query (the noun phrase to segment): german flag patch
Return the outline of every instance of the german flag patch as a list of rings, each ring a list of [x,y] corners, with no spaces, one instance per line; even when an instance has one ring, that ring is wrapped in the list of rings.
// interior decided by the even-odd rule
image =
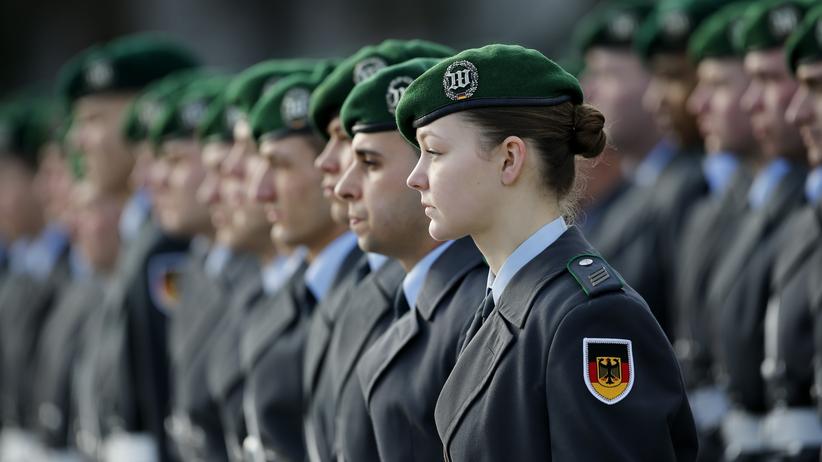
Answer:
[[[634,384],[635,374],[632,353],[632,344],[630,340],[605,338],[583,338],[583,372],[585,384],[594,397],[606,404],[613,405],[625,398],[630,392]]]

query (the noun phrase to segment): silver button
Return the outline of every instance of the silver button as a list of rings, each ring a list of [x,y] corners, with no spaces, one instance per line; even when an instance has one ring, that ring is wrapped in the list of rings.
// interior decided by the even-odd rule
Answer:
[[[579,261],[579,265],[582,266],[586,267],[589,266],[593,264],[593,260],[589,258],[587,258]]]

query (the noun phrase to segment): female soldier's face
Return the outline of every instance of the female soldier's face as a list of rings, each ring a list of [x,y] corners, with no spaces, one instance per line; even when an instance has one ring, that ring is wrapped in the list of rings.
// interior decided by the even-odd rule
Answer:
[[[483,152],[479,142],[480,130],[459,114],[451,114],[417,130],[417,138],[421,148],[421,157],[407,181],[408,186],[419,191],[426,215],[430,218],[429,232],[434,239],[441,240],[456,239],[471,234],[480,234],[491,225],[492,211],[498,206],[516,206],[516,204],[499,204],[501,184],[500,173],[495,162]]]

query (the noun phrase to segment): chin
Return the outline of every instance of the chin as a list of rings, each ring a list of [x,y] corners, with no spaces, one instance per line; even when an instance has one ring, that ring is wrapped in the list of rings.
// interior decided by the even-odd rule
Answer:
[[[440,241],[444,241],[457,239],[463,236],[454,230],[448,228],[449,227],[437,222],[437,221],[432,220],[429,224],[428,230],[431,237],[435,240]]]

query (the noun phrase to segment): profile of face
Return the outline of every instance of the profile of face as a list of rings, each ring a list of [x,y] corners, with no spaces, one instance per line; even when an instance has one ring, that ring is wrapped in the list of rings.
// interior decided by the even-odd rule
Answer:
[[[638,139],[647,139],[649,130],[653,130],[653,121],[649,112],[642,107],[643,96],[649,84],[650,77],[639,57],[633,51],[617,48],[593,47],[585,54],[585,70],[581,82],[587,102],[596,107],[602,112],[609,123],[606,130],[609,141],[619,150],[628,154],[644,155],[644,152],[638,153],[627,152],[627,148],[633,147]]]
[[[68,212],[71,193],[73,185],[71,172],[59,144],[55,142],[49,142],[42,148],[39,167],[35,176],[35,186],[44,206],[46,219],[50,222],[55,222],[67,226],[71,220]]]
[[[642,99],[643,106],[652,116],[661,134],[668,137],[680,146],[685,147],[701,144],[699,133],[694,116],[687,110],[687,101],[696,84],[696,71],[686,55],[668,54],[658,54],[650,59],[651,79]]]
[[[0,218],[0,236],[10,242],[23,237],[31,237],[31,233],[36,232],[35,226],[42,218],[43,210],[39,195],[34,184],[34,172],[20,161],[0,154]]]
[[[699,129],[705,140],[705,148],[708,153],[729,152],[744,156],[750,155],[755,149],[755,142],[749,117],[743,111],[740,100],[748,87],[750,80],[745,71],[741,60],[733,58],[709,58],[701,61],[697,68],[698,82],[688,101],[688,108],[697,118]]]
[[[319,150],[311,136],[293,135],[278,139],[264,139],[260,145],[260,157],[264,162],[253,175],[252,187],[257,201],[264,205],[267,218],[272,225],[271,234],[273,241],[289,247],[304,245],[310,248],[326,237],[330,230],[336,226],[330,212],[331,206],[329,200],[324,197],[322,186],[323,174],[313,165]]]
[[[135,163],[129,178],[131,186],[133,190],[149,187],[149,176],[154,158],[153,145],[147,140],[134,144],[132,147]]]
[[[744,61],[745,70],[751,81],[741,100],[742,107],[749,115],[753,129],[753,134],[760,147],[762,154],[768,159],[780,156],[804,161],[805,154],[798,129],[787,121],[785,117],[787,108],[798,86],[797,81],[790,75],[782,48],[772,50],[754,51],[746,54]]]
[[[406,180],[419,159],[418,152],[404,140],[397,130],[373,133],[360,133],[355,135],[352,141],[354,159],[344,173],[335,189],[336,195],[347,202],[350,229],[357,235],[360,248],[366,251],[401,258],[413,253],[421,240],[428,238],[427,230],[429,221],[425,214],[418,194],[406,185]]]
[[[72,196],[73,208],[76,213],[75,219],[76,223],[75,244],[81,254],[96,272],[105,273],[112,271],[115,266],[120,245],[118,229],[119,219],[124,202],[123,198],[115,194],[105,193],[96,186],[87,182],[76,184]]]
[[[822,165],[822,61],[799,65],[797,71],[797,78],[799,82],[799,88],[795,94],[788,108],[786,115],[788,122],[797,127],[807,150],[808,162],[812,168]]]
[[[201,157],[201,145],[193,139],[178,139],[164,142],[160,147],[161,154],[154,162],[154,200],[155,210],[162,228],[171,235],[192,237],[199,234],[210,234],[211,223],[208,207],[197,200],[197,191],[205,176],[205,169]]]
[[[353,160],[353,154],[351,148],[351,140],[343,128],[341,120],[339,116],[333,118],[326,128],[329,139],[322,151],[315,161],[315,166],[323,173],[322,188],[323,194],[331,203],[332,216],[337,223],[347,225],[349,220],[347,214],[348,208],[347,204],[335,195],[334,190],[344,172]]]
[[[69,140],[73,147],[85,156],[86,179],[107,191],[124,191],[128,189],[130,176],[136,160],[126,144],[121,132],[123,117],[134,96],[130,94],[101,94],[82,97],[75,103],[73,120],[69,135]]]
[[[417,130],[417,137],[421,150],[420,158],[407,180],[407,185],[420,193],[425,215],[430,219],[429,234],[436,240],[458,239],[469,234],[480,234],[490,226],[488,218],[489,212],[499,201],[501,185],[500,170],[500,156],[493,152],[485,152],[480,145],[481,134],[479,128],[467,120],[462,113],[446,115]]]
[[[264,208],[249,195],[248,181],[250,172],[249,167],[252,163],[252,159],[258,157],[257,145],[252,136],[251,128],[246,119],[242,119],[235,124],[234,131],[234,143],[231,148],[228,155],[221,165],[220,195],[225,205],[231,229],[231,240],[225,243],[233,248],[253,252],[259,250],[261,246],[268,246],[271,225],[266,218]]]
[[[212,224],[214,228],[216,241],[222,243],[230,242],[232,230],[229,211],[221,196],[222,166],[232,146],[222,141],[208,141],[203,145],[202,162],[205,169],[205,175],[197,191],[197,200],[208,207]]]

